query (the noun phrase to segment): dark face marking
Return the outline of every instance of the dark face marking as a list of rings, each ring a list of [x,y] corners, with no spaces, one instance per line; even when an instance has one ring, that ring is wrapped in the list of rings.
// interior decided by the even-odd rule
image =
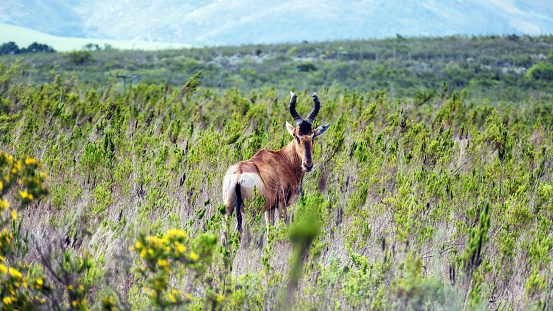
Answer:
[[[308,122],[303,121],[303,122],[299,124],[298,129],[298,134],[301,135],[311,135],[313,131],[312,124],[311,124]]]
[[[313,148],[313,144],[314,132],[312,126],[309,122],[304,121],[297,126],[295,130],[295,136],[297,144],[298,155],[302,160],[302,166],[303,171],[308,172],[312,170],[313,166],[312,156]]]
[[[312,142],[309,138],[309,140],[305,140],[303,141],[304,145],[305,155],[302,165],[305,171],[311,171],[311,170],[313,166],[312,156],[313,146]]]

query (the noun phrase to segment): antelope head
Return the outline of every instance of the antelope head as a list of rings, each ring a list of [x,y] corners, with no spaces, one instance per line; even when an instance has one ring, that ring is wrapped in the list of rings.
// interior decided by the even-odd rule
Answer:
[[[291,92],[291,100],[289,106],[290,113],[294,119],[296,125],[295,127],[287,122],[286,123],[287,130],[294,138],[297,156],[301,159],[302,162],[301,167],[304,172],[310,172],[313,168],[313,163],[312,156],[314,139],[319,136],[321,136],[327,131],[331,124],[332,123],[323,124],[314,130],[312,126],[313,122],[317,115],[320,109],[320,102],[316,93],[313,93],[314,108],[312,110],[305,120],[296,112],[296,103],[297,97],[295,93]]]

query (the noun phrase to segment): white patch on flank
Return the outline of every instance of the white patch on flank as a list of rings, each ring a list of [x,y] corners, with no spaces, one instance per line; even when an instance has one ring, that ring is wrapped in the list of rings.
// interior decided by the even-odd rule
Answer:
[[[235,204],[235,188],[237,183],[240,183],[240,187],[242,198],[243,200],[247,198],[252,198],[253,192],[254,187],[257,187],[259,195],[261,194],[262,188],[262,182],[260,178],[257,174],[251,173],[244,173],[238,174],[226,175],[223,180],[222,195],[223,193],[223,202],[226,206],[230,206]]]
[[[237,177],[240,175],[235,174],[233,175],[228,175],[224,176],[222,190],[223,202],[227,207],[233,205],[235,201],[235,188]]]
[[[243,199],[248,198],[252,198],[254,187],[256,187],[259,194],[261,194],[262,188],[262,183],[261,179],[258,174],[250,173],[242,173],[239,179],[241,190],[241,192]]]

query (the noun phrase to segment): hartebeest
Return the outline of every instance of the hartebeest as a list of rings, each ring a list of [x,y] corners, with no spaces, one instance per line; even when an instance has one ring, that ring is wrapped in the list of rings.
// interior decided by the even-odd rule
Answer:
[[[223,199],[226,209],[227,218],[231,216],[236,205],[237,224],[238,232],[242,231],[242,207],[245,198],[252,199],[254,188],[257,188],[259,195],[265,198],[264,209],[268,230],[269,222],[273,222],[275,209],[279,211],[280,219],[286,215],[286,208],[291,204],[292,198],[300,186],[305,173],[313,170],[313,162],[312,157],[314,138],[323,135],[332,123],[324,124],[313,130],[312,124],[320,109],[320,102],[316,93],[313,94],[314,108],[305,120],[295,111],[297,95],[291,92],[291,99],[289,105],[289,110],[295,122],[295,127],[286,122],[286,129],[295,138],[288,145],[277,151],[263,149],[257,152],[251,159],[237,163],[229,167],[224,177],[222,191]]]

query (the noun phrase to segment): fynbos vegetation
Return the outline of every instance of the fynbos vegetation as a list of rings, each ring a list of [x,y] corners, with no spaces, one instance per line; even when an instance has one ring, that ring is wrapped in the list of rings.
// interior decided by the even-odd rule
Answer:
[[[239,241],[235,217],[228,218],[221,198],[223,177],[228,166],[251,158],[260,149],[280,150],[294,139],[285,128],[286,121],[291,122],[288,91],[266,86],[246,90],[201,86],[206,72],[196,73],[178,89],[168,83],[140,83],[117,88],[115,77],[95,86],[48,72],[41,84],[29,83],[25,61],[0,65],[0,301],[4,310],[55,309],[87,310],[212,309],[320,309],[411,310],[551,309],[553,284],[553,100],[537,86],[547,79],[548,64],[540,65],[519,78],[532,83],[533,91],[511,85],[521,99],[506,97],[494,102],[482,97],[478,90],[469,92],[442,84],[438,88],[411,90],[407,97],[398,97],[386,89],[297,88],[297,114],[306,117],[314,106],[310,95],[316,90],[321,104],[313,129],[330,122],[334,123],[313,147],[313,169],[305,174],[300,192],[292,198],[288,222],[266,228],[261,215],[265,201],[257,193],[243,202],[243,233]],[[310,74],[327,65],[303,66],[300,73]]]

